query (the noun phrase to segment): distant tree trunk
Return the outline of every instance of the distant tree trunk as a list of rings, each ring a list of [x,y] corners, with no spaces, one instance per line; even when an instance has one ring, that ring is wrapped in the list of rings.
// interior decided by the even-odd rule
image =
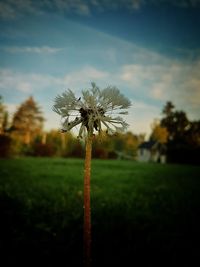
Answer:
[[[91,217],[90,198],[90,181],[91,165],[91,161],[92,141],[92,136],[89,135],[86,141],[86,149],[85,160],[84,179],[84,263],[85,267],[90,267],[91,265]]]
[[[61,147],[64,152],[66,145],[66,135],[65,134],[61,134]]]
[[[24,139],[24,143],[27,145],[29,145],[31,140],[31,136],[29,131],[28,130],[25,134]]]
[[[46,140],[47,134],[48,133],[44,132],[42,134],[42,144],[45,145],[46,144]]]

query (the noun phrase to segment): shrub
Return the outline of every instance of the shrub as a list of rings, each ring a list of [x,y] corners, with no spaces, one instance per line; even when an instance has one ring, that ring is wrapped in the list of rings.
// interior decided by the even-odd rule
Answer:
[[[94,147],[93,151],[92,152],[93,158],[106,159],[108,158],[108,151],[103,148],[98,147]]]
[[[75,141],[77,142],[74,142],[72,147],[71,150],[70,154],[68,155],[71,157],[79,158],[83,158],[84,157],[84,153],[85,153],[83,148],[80,142],[79,141]]]
[[[50,157],[54,156],[56,153],[56,149],[54,145],[47,143],[48,144],[36,143],[33,146],[33,156]]]
[[[0,157],[9,157],[11,154],[11,145],[12,141],[11,137],[10,137],[7,135],[2,135],[1,133],[0,138]]]

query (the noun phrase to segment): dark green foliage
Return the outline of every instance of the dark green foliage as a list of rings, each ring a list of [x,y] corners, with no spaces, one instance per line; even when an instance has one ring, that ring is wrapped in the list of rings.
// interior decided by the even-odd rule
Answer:
[[[0,94],[0,134],[1,134],[5,133],[8,129],[8,113],[6,108],[3,102],[3,98]]]
[[[83,144],[81,144],[79,140],[75,139],[71,145],[71,150],[68,155],[70,156],[68,157],[79,158],[83,158],[85,153],[84,151],[84,147]]]
[[[177,144],[178,145],[169,146],[167,152],[168,158],[168,162],[171,163],[190,164],[196,165],[200,165],[200,147],[194,147],[185,145]]]
[[[91,195],[92,213],[92,240],[93,266],[141,266],[147,260],[147,266],[171,266],[176,263],[178,267],[180,261],[184,260],[186,266],[193,266],[192,261],[197,254],[199,247],[200,229],[200,166],[145,164],[138,164],[131,161],[93,160],[92,165]],[[5,160],[0,161],[0,200],[1,220],[0,233],[1,239],[0,247],[2,255],[1,261],[6,260],[4,266],[41,266],[82,266],[82,234],[83,212],[83,160],[77,159],[71,159],[23,158],[25,159]],[[187,256],[190,260],[187,265]]]
[[[36,143],[32,146],[33,150],[32,155],[35,156],[47,157],[51,157],[56,155],[56,149],[54,145],[52,144],[48,144]]]
[[[191,121],[188,119],[187,114],[183,111],[177,111],[174,106],[171,102],[167,102],[163,110],[163,117],[161,121],[161,126],[166,127],[169,133],[167,145],[167,156],[168,162],[175,163],[180,163],[185,164],[183,163],[194,164],[200,164],[200,121]]]
[[[141,143],[140,136],[135,135],[131,132],[126,132],[128,133],[120,134],[118,133],[114,135],[110,135],[104,134],[100,136],[96,135],[93,141],[93,148],[92,152],[93,158],[106,159],[114,159],[122,157],[126,158],[133,159],[136,157],[137,148],[140,143]]]
[[[11,146],[12,140],[10,136],[4,134],[0,134],[0,157],[9,157],[11,153]]]

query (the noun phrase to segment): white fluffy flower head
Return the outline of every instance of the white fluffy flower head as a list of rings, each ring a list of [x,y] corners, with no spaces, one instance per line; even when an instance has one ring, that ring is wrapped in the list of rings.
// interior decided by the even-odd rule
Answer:
[[[131,103],[126,97],[124,97],[116,87],[110,86],[102,90],[101,90],[92,82],[92,88],[89,90],[82,91],[82,97],[76,98],[73,92],[69,89],[62,94],[63,95],[58,95],[55,99],[55,103],[52,109],[61,116],[62,120],[62,131],[66,132],[70,130],[75,126],[80,125],[78,137],[82,138],[85,134],[92,135],[96,130],[100,133],[105,128],[108,134],[112,134],[116,132],[123,132],[129,125],[124,121],[122,117],[115,115],[118,114],[124,115],[128,114],[126,109],[130,107]]]

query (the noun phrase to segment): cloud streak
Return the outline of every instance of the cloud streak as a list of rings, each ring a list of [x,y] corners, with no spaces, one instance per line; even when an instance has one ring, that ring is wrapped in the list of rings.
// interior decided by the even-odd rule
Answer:
[[[31,46],[8,46],[6,47],[1,47],[1,51],[2,50],[6,52],[13,53],[28,53],[43,54],[51,54],[59,52],[64,49],[60,48],[58,48],[46,46],[37,47]]]

